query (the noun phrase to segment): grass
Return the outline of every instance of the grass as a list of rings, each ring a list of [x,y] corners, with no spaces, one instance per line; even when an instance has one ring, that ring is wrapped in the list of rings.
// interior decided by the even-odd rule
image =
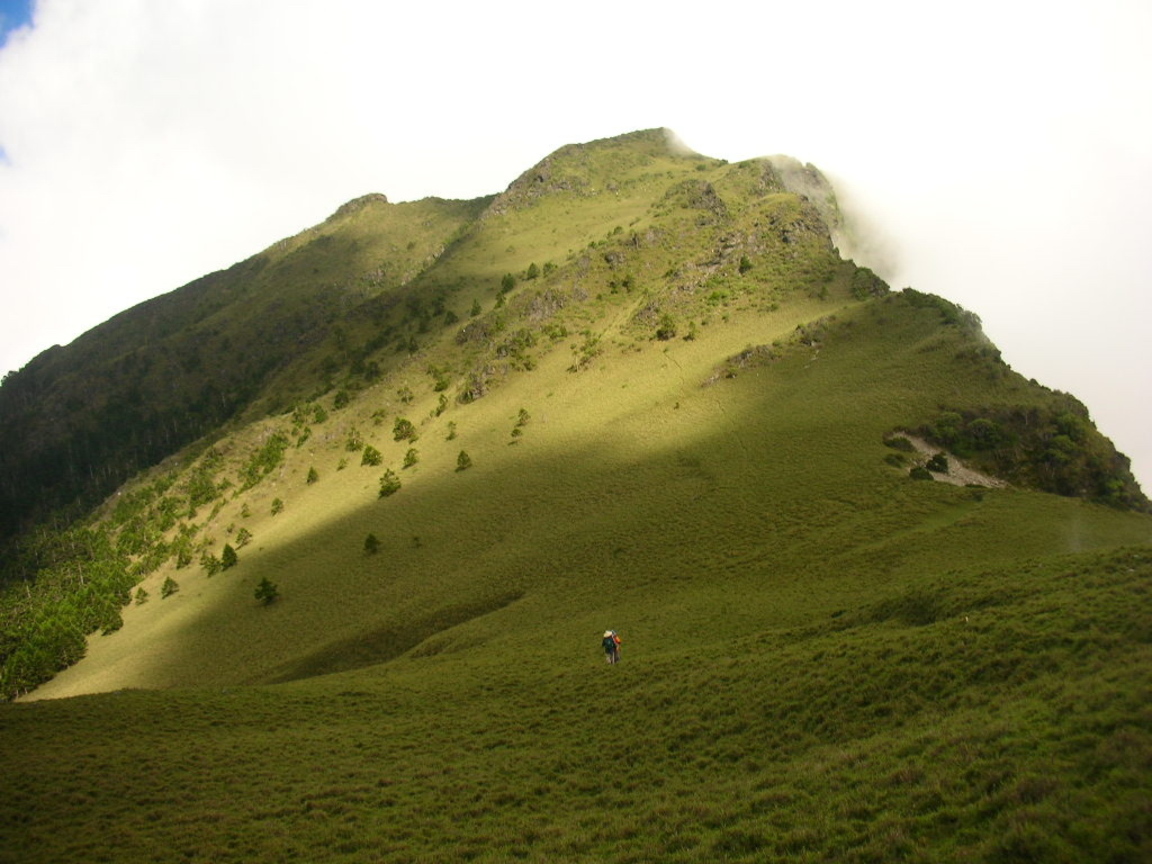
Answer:
[[[381,380],[314,398],[325,409],[259,417],[215,441],[210,483],[234,482],[180,523],[215,555],[231,541],[239,563],[216,576],[169,560],[141,582],[151,599],[125,608],[119,632],[89,638],[87,657],[18,704],[0,705],[0,756],[7,772],[0,800],[1,861],[1022,861],[1145,860],[1152,854],[1150,692],[1152,517],[1019,488],[977,489],[915,481],[886,462],[885,435],[929,422],[943,406],[1046,406],[1054,396],[973,349],[979,334],[941,319],[939,309],[901,296],[853,299],[851,266],[838,263],[801,202],[772,186],[745,202],[736,191],[760,184],[757,168],[670,157],[641,139],[564,150],[524,177],[410,289],[445,293],[464,321],[474,296],[485,297],[485,338],[457,340],[455,328],[427,329],[414,353],[380,347]],[[508,332],[531,325],[568,333],[530,345],[531,372],[499,352]],[[491,310],[502,274],[553,261],[557,269],[513,289],[503,310]],[[477,369],[493,370],[483,399],[439,403]],[[650,321],[666,313],[696,325],[693,339],[656,340]],[[347,326],[347,340],[373,327],[416,328],[400,308]],[[607,667],[598,637],[609,626],[623,634],[623,663]],[[743,273],[735,225],[765,247]],[[588,331],[602,349],[578,372],[569,371]],[[265,607],[252,596],[262,578],[276,583],[282,598]],[[236,478],[255,463],[271,470],[246,490]],[[724,223],[701,180],[729,197]],[[396,417],[412,420],[416,441],[394,439]],[[386,469],[402,478],[395,495],[378,496]],[[380,453],[378,466],[347,449],[350,440]],[[280,434],[290,443],[277,458],[257,459]],[[628,290],[610,288],[625,267],[636,277]],[[198,470],[185,462],[172,489]],[[539,318],[541,292],[557,301]],[[530,194],[544,174],[550,194]],[[161,600],[165,578],[181,589]]]
[[[278,686],[111,694],[4,706],[4,756],[8,781],[3,801],[9,860],[380,860],[764,860],[1102,860],[1142,860],[1152,835],[1145,803],[1152,749],[1147,720],[1152,556],[1145,548],[1051,559],[1022,568],[958,571],[937,587],[940,612],[932,623],[909,623],[880,604],[734,638],[719,625],[696,640],[664,640],[641,631],[626,641],[623,664],[605,668],[590,637],[562,663],[533,634],[511,633],[499,650],[411,657],[389,665]]]

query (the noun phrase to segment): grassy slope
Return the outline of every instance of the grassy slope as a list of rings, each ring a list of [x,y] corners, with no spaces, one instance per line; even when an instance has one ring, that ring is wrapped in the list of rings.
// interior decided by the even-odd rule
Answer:
[[[37,692],[44,698],[128,687],[200,686],[0,706],[0,752],[12,780],[0,803],[11,860],[508,860],[894,860],[1136,860],[1149,854],[1148,768],[1150,518],[1049,495],[917,483],[885,464],[884,434],[949,404],[1033,403],[1044,394],[993,364],[956,360],[972,337],[896,297],[857,303],[836,286],[824,297],[766,287],[776,307],[738,292],[697,312],[697,339],[660,342],[635,336],[645,294],[594,297],[564,313],[595,326],[605,350],[580,374],[566,371],[582,338],[574,332],[478,401],[432,417],[436,399],[422,365],[458,355],[428,351],[320,426],[269,480],[224,505],[203,528],[219,545],[242,524],[255,536],[236,569],[210,578],[198,569],[157,571],[144,583],[154,599],[126,610],[121,632],[92,639],[88,657]],[[572,248],[552,288],[607,278],[581,251],[613,226],[571,219],[559,246],[514,230],[525,209],[495,214],[429,278],[454,288],[463,315],[475,292],[491,301],[502,273]],[[792,347],[778,360],[705,385],[722,361],[747,346],[787,340],[798,324],[835,314],[819,347]],[[598,656],[598,633],[611,625],[625,636],[624,664],[609,671]],[[385,454],[382,467],[364,468],[344,444],[353,428]],[[272,417],[226,443],[232,461],[286,420]],[[265,575],[278,583],[284,598],[266,609],[253,603],[252,588]],[[393,442],[390,421],[400,413],[420,425],[416,444]],[[394,497],[377,499],[378,476],[390,465],[405,484]],[[636,280],[659,280],[665,265],[654,256],[637,264]],[[160,601],[159,582],[173,574],[181,592]],[[634,167],[640,191],[652,180],[651,161]],[[521,407],[531,414],[519,440],[511,436]],[[400,379],[418,396],[408,405],[395,395]],[[362,551],[369,531],[383,543],[374,557]],[[418,465],[400,468],[409,445],[420,450]],[[653,210],[635,205],[636,231]],[[563,208],[563,194],[530,205]],[[454,471],[461,448],[475,466]],[[464,280],[491,258],[483,279]]]

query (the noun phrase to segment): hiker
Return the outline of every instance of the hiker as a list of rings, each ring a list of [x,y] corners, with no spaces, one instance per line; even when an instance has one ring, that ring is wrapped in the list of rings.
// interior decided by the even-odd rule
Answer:
[[[602,639],[602,645],[604,649],[607,664],[615,664],[619,662],[620,654],[620,638],[614,630],[606,630]]]

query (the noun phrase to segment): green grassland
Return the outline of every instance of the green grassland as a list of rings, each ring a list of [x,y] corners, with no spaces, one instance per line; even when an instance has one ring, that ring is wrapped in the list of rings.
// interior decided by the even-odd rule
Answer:
[[[0,705],[1,861],[1140,861],[1152,858],[1152,597],[1152,520],[1140,491],[1077,403],[1012,373],[963,309],[916,292],[893,292],[837,254],[817,206],[791,192],[767,161],[733,164],[672,152],[657,133],[564,148],[523,175],[440,248],[430,266],[369,298],[272,378],[238,421],[124,486],[93,518],[130,560],[137,580],[119,626],[88,636],[83,658],[16,703]],[[965,412],[997,421],[998,451],[1032,467],[996,488],[911,479],[918,458],[885,443],[907,431],[944,435]],[[624,637],[622,664],[605,665],[598,638],[610,626]],[[388,205],[366,198],[334,216],[351,224]],[[276,583],[280,599],[263,605],[253,595],[263,579]],[[235,567],[205,567],[227,545],[238,553]],[[346,263],[353,237],[327,223]],[[1013,417],[1044,439],[1013,438]],[[1080,495],[1041,491],[1055,477]],[[381,495],[385,471],[401,488]]]

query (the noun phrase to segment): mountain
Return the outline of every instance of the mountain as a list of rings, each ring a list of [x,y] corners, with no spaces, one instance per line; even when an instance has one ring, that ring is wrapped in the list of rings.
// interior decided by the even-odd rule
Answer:
[[[1082,403],[1013,373],[970,313],[933,294],[896,290],[836,251],[841,226],[832,190],[816,169],[780,157],[730,164],[676,148],[662,129],[561,148],[493,196],[471,202],[356,200],[319,225],[240,264],[124,313],[71,345],[47,352],[0,387],[9,550],[0,644],[5,695],[26,697],[0,708],[0,753],[12,779],[0,815],[19,860],[150,860],[163,848],[191,860],[869,860],[1138,860],[1150,851],[1147,718],[1151,517],[1147,500]],[[597,655],[606,627],[623,634],[623,663],[609,668]]]

